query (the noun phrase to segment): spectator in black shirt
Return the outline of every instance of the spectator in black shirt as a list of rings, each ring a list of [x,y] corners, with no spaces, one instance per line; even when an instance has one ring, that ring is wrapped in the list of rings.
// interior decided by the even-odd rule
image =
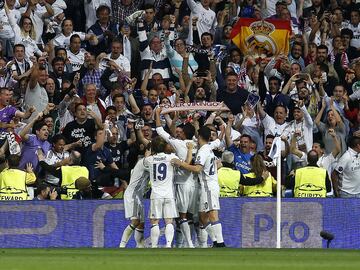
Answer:
[[[223,101],[229,108],[234,115],[242,112],[242,111],[241,107],[245,104],[245,100],[246,102],[248,96],[248,92],[244,89],[239,88],[238,85],[238,75],[234,72],[229,72],[226,76],[225,83],[226,81],[226,89],[222,91],[218,92],[218,95],[217,100],[219,101]]]
[[[103,127],[102,121],[97,117],[95,113],[86,109],[85,105],[81,103],[75,106],[75,120],[68,123],[63,130],[63,134],[67,140],[67,143],[72,143],[76,142],[80,140],[82,143],[82,148],[75,149],[81,153],[83,153],[85,147],[89,147],[94,139],[94,131],[96,127],[101,128]],[[93,119],[88,118],[89,114]]]

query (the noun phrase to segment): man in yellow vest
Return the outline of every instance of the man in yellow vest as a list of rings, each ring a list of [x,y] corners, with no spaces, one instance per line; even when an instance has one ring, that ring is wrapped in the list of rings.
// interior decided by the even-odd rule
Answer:
[[[250,178],[245,176],[239,171],[235,169],[234,162],[234,154],[229,151],[225,151],[222,155],[222,166],[218,170],[218,179],[220,190],[220,197],[239,197],[239,188],[240,184],[243,185],[251,185],[251,186],[260,184],[264,181],[264,177],[260,177]]]
[[[313,198],[325,198],[327,193],[327,192],[331,191],[331,184],[329,176],[326,170],[317,166],[318,159],[318,155],[316,151],[312,150],[308,152],[307,157],[308,164],[306,167],[300,168],[296,170],[295,175],[289,176],[286,182],[287,189],[294,189],[294,197]]]
[[[6,162],[8,166],[0,174],[0,200],[28,200],[28,194],[27,190],[26,185],[35,183],[36,177],[32,169],[32,165],[27,163],[26,168],[26,172],[19,169],[18,168],[21,159],[19,155],[9,155]]]
[[[75,181],[80,177],[89,178],[89,173],[88,169],[84,166],[80,166],[81,160],[81,154],[77,151],[72,151],[68,159],[68,165],[57,167],[49,165],[44,161],[45,157],[40,149],[37,153],[40,166],[46,171],[56,177],[60,179],[59,183],[62,189],[61,193],[61,199],[65,200],[69,200],[73,198],[73,197],[78,191],[75,186]]]

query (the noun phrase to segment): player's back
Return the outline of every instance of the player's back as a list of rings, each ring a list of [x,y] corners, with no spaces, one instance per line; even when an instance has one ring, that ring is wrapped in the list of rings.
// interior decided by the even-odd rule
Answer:
[[[174,198],[174,173],[175,167],[171,164],[171,160],[178,157],[174,154],[159,153],[146,158],[144,162],[150,173],[150,178],[152,190],[151,199],[164,198]]]
[[[195,164],[199,164],[203,166],[203,169],[199,174],[200,181],[201,185],[203,185],[205,181],[208,184],[213,184],[218,185],[218,178],[217,173],[216,158],[212,150],[212,146],[208,144],[206,144],[201,147],[200,148],[197,154]]]
[[[144,157],[137,162],[131,173],[130,181],[128,186],[126,190],[125,191],[124,196],[133,196],[133,194],[138,194],[142,195],[144,192],[148,182],[149,178],[149,172],[144,163]]]

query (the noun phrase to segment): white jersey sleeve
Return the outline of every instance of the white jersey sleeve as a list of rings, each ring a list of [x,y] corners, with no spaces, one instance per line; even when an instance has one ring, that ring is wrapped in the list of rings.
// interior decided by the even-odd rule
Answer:
[[[147,169],[147,167],[145,167],[144,158],[141,158],[136,164],[133,170],[132,170],[129,184],[125,192],[127,196],[131,196],[135,193],[142,195],[143,194],[149,179],[149,173]]]
[[[161,137],[168,143],[173,147],[174,147],[175,151],[179,157],[182,159],[186,158],[186,151],[185,153],[185,157],[181,155],[179,156],[179,152],[184,149],[184,146],[186,149],[186,142],[182,141],[183,140],[176,139],[166,132],[163,127],[157,127],[156,130],[157,134]]]

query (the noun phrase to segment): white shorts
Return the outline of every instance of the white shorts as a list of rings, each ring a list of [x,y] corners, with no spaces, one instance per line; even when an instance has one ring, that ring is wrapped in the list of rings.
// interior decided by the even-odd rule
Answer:
[[[144,207],[143,202],[140,198],[140,197],[136,195],[132,196],[133,197],[124,196],[124,200],[125,218],[128,219],[137,219],[141,221],[139,222],[144,222]]]
[[[160,199],[151,199],[150,204],[150,216],[149,214],[150,219],[174,218],[178,218],[178,212],[176,206],[175,199],[167,199],[164,198]]]
[[[194,214],[196,209],[195,208],[195,201],[197,197],[195,193],[196,192],[198,192],[196,188],[195,187],[195,183],[191,181],[188,181],[183,184],[177,184],[176,187],[176,202],[177,208],[180,213],[186,213],[188,212]]]
[[[200,192],[200,197],[199,212],[208,212],[212,210],[220,210],[219,195],[219,186],[217,185],[208,185],[205,181],[204,183],[201,187]]]

